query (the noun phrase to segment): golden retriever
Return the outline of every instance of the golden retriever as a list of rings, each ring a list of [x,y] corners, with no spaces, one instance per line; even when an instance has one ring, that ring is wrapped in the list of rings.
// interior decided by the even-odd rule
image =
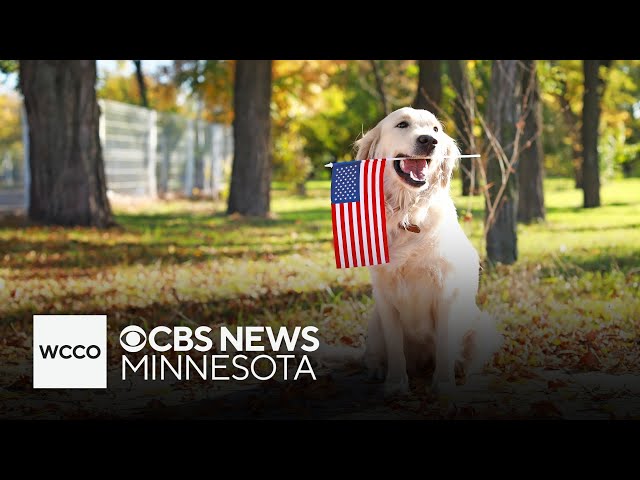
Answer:
[[[364,360],[372,377],[385,380],[384,390],[387,396],[409,391],[408,373],[425,372],[429,364],[436,364],[430,389],[435,393],[450,395],[455,392],[455,368],[464,368],[466,374],[477,372],[500,344],[501,338],[489,316],[478,309],[475,300],[479,282],[479,256],[460,226],[454,204],[450,196],[450,181],[455,164],[460,153],[453,140],[443,132],[442,126],[432,112],[405,107],[390,113],[356,143],[357,159],[407,157],[401,161],[387,161],[384,173],[384,188],[390,263],[370,267],[375,306],[369,321]],[[431,159],[408,159],[420,156]]]

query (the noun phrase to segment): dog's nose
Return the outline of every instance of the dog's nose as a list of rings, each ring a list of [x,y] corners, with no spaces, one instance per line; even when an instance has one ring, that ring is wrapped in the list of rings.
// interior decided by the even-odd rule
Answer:
[[[418,143],[425,144],[430,145],[428,146],[435,145],[439,142],[433,137],[429,135],[420,135],[417,139]]]

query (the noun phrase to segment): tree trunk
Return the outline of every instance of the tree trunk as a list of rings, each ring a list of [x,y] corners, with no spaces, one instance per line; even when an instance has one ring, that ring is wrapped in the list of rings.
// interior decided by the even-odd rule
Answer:
[[[472,89],[467,74],[465,60],[449,60],[448,63],[450,76],[453,88],[456,94],[454,105],[454,120],[456,131],[456,135],[460,148],[467,151],[463,153],[475,153],[476,149],[476,145],[475,138],[473,134],[473,127],[475,120],[475,110]],[[477,194],[478,178],[476,164],[472,158],[460,158],[462,186],[462,196],[468,196]]]
[[[583,183],[582,160],[582,155],[578,153],[577,149],[572,148],[573,159],[574,171],[574,189],[583,189]]]
[[[237,60],[236,65],[234,99],[234,157],[231,184],[227,212],[264,217],[268,215],[270,206],[271,157],[270,138],[270,109],[272,70],[272,60]]]
[[[600,188],[598,146],[598,132],[600,115],[599,68],[601,64],[601,60],[583,60],[584,76],[583,112],[582,131],[583,156],[582,173],[582,183],[584,202],[584,208],[591,208],[600,206]]]
[[[381,76],[375,60],[370,60],[370,62],[374,76],[376,84],[376,89],[380,98],[383,108],[383,113],[386,118],[389,112],[385,93],[383,80]]]
[[[206,142],[206,136],[203,136],[202,127],[202,119],[201,121],[203,107],[203,103],[201,100],[197,100],[196,118],[193,124],[194,126],[194,173],[193,184],[195,188],[202,192],[204,188],[204,154]]]
[[[96,72],[96,60],[22,60],[20,64],[20,87],[23,94],[29,127],[30,169],[31,176],[29,217],[35,221],[64,226],[79,225],[103,228],[113,224],[111,209],[107,198],[103,157],[99,134],[99,108],[95,92]]]
[[[441,102],[442,95],[441,74],[441,60],[418,60],[419,70],[419,76],[417,93],[414,103],[414,108],[419,109],[425,109],[430,111],[435,114],[438,114],[438,108]]]
[[[582,189],[582,155],[580,135],[581,129],[579,116],[573,113],[568,96],[566,79],[559,79],[558,82],[561,87],[560,93],[555,93],[556,98],[560,104],[561,110],[572,141],[572,161],[574,168],[575,189]]]
[[[526,108],[522,150],[518,162],[518,182],[519,188],[518,221],[528,223],[545,218],[544,195],[543,191],[544,157],[542,139],[542,104],[540,100],[540,93],[535,60],[523,60],[522,82],[521,89],[525,97],[523,103],[524,108]]]
[[[136,75],[139,91],[141,101],[141,105],[146,108],[149,107],[148,103],[148,99],[146,85],[144,78],[142,67],[141,60],[133,60],[135,67],[136,71]]]
[[[485,199],[485,221],[488,221],[491,205],[495,205],[496,209],[494,219],[490,224],[487,231],[486,246],[488,258],[491,263],[513,264],[517,259],[517,229],[518,195],[517,176],[513,173],[508,175],[503,195],[496,206],[496,198],[504,180],[501,167],[495,151],[491,149],[487,162],[488,199]],[[492,64],[491,85],[488,103],[488,127],[503,149],[508,161],[513,158],[517,127],[520,118],[521,86],[520,67],[517,60],[494,60]]]

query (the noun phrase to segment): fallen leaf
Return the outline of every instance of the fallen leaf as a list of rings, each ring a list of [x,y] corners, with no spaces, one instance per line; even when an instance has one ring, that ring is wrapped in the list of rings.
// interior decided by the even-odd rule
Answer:
[[[597,356],[592,352],[590,351],[580,358],[579,362],[582,366],[587,368],[591,370],[596,370],[600,368],[600,363]]]

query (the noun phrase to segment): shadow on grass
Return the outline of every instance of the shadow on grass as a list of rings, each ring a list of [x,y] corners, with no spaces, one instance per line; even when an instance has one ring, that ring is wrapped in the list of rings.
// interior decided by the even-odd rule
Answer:
[[[330,241],[331,233],[329,208],[285,212],[272,219],[241,217],[230,217],[222,213],[209,214],[180,212],[149,214],[117,214],[118,225],[106,233],[111,236],[109,242],[103,241],[102,232],[91,229],[76,228],[71,230],[33,225],[23,219],[12,219],[0,225],[6,235],[15,229],[28,227],[36,229],[32,237],[21,235],[0,237],[0,252],[9,257],[0,258],[0,266],[18,269],[42,270],[48,268],[96,268],[119,265],[150,264],[159,261],[173,264],[194,261],[198,262],[223,258],[242,258],[255,259],[263,256],[284,255],[305,250],[319,244]],[[68,238],[68,233],[86,233],[84,240]],[[119,234],[130,234],[125,241],[118,241]],[[130,235],[138,237],[139,241],[131,241]],[[299,234],[305,234],[313,238],[300,238]]]
[[[614,252],[613,251],[589,257],[567,257],[567,260],[570,265],[575,265],[586,271],[596,271],[605,272],[613,270],[619,270],[626,273],[632,270],[637,270],[640,266],[640,250],[621,255]]]
[[[332,291],[316,290],[301,292],[289,291],[276,294],[263,295],[256,297],[245,294],[212,298],[205,301],[184,301],[175,296],[175,302],[161,302],[152,298],[147,299],[148,305],[140,307],[131,305],[116,306],[109,308],[109,327],[132,324],[167,325],[189,325],[194,324],[203,325],[224,323],[230,325],[254,324],[257,316],[290,310],[294,306],[303,315],[309,315],[323,305],[351,299],[360,299],[366,295],[371,295],[371,285],[352,286],[347,288],[337,285],[332,285]],[[5,312],[0,320],[0,324],[7,325],[13,322],[30,325],[32,314],[43,313],[27,308]],[[61,312],[52,308],[49,314],[96,314],[92,306],[84,306],[70,312],[63,307]],[[294,319],[296,325],[305,324],[305,319],[300,315]],[[72,295],[60,298],[62,300],[71,298],[80,300],[84,297]]]
[[[176,246],[173,242],[135,243],[121,242],[111,245],[70,240],[50,240],[23,242],[0,239],[0,251],[9,256],[9,260],[0,261],[0,266],[33,271],[36,277],[43,276],[37,272],[52,268],[100,268],[120,265],[124,266],[137,264],[148,265],[159,261],[168,264],[178,264],[188,262],[200,262],[217,259],[244,258],[254,260],[263,258],[268,261],[273,259],[273,255],[285,255],[310,250],[322,240],[303,240],[297,239],[264,248],[264,243],[257,241],[253,243],[232,243],[223,251],[206,252],[195,246]],[[36,252],[36,256],[31,256],[31,251]],[[201,245],[207,245],[206,241]]]
[[[585,271],[590,272],[598,272],[605,273],[615,271],[620,271],[626,274],[631,273],[640,274],[640,249],[626,253],[621,254],[612,249],[597,254],[567,255],[563,255],[556,264],[543,267],[541,272],[543,276],[554,276],[560,273],[571,275],[579,275]]]
[[[117,219],[122,228],[133,233],[141,233],[147,231],[155,231],[159,233],[169,235],[202,233],[209,234],[216,233],[225,234],[251,227],[256,227],[269,232],[293,225],[298,225],[297,230],[314,232],[330,223],[331,219],[330,210],[326,209],[309,209],[284,212],[273,218],[243,217],[231,217],[221,213],[209,215],[183,214],[158,214],[150,215],[118,214]],[[331,231],[329,226],[326,231]]]
[[[582,232],[594,232],[614,230],[623,230],[640,228],[640,223],[635,223],[633,224],[621,224],[604,226],[600,226],[596,225],[584,227],[580,227],[564,225],[554,225],[550,226],[544,224],[546,229],[556,232],[573,232],[577,233]]]

